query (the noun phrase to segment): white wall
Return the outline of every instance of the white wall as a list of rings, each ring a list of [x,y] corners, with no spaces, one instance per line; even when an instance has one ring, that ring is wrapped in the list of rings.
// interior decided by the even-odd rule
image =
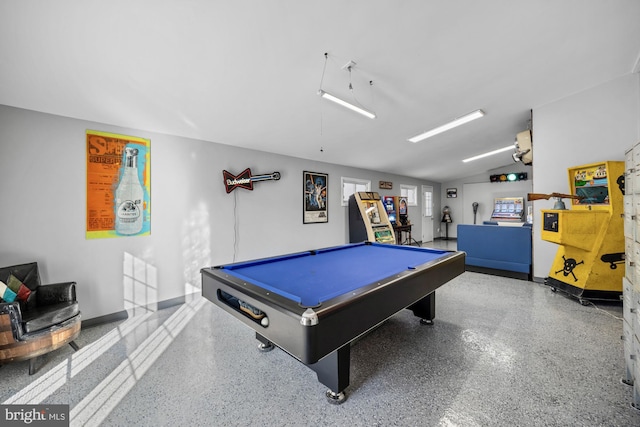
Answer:
[[[436,217],[440,215],[442,205],[451,205],[455,223],[468,220],[472,202],[487,197],[492,201],[493,191],[482,194],[464,194],[465,184],[481,182],[490,175],[441,184],[325,163],[305,160],[201,141],[95,123],[0,106],[0,194],[2,202],[0,252],[1,266],[38,260],[44,283],[76,280],[84,318],[88,319],[122,311],[125,306],[125,298],[148,304],[184,296],[190,286],[200,287],[199,269],[206,266],[346,243],[348,239],[347,209],[340,205],[340,176],[370,179],[374,190],[384,195],[397,195],[401,184],[434,186]],[[625,151],[640,139],[640,87],[638,74],[626,76],[533,110],[533,134],[534,162],[532,171],[534,192],[568,192],[567,168],[604,160],[623,160]],[[85,133],[87,129],[151,138],[151,236],[93,240],[85,240],[86,181],[85,156]],[[327,224],[302,225],[302,170],[329,173],[329,220]],[[534,203],[534,277],[547,276],[557,247],[540,239],[540,209],[551,208],[552,201],[539,201]],[[247,166],[255,173],[281,172],[281,181],[256,183],[254,191],[239,190],[225,194],[221,171],[241,172]],[[421,235],[420,207],[411,207],[408,213],[414,225],[414,235]],[[458,198],[437,197],[442,188],[458,188]],[[393,181],[394,190],[377,190],[378,180]],[[517,170],[519,163],[501,170]],[[450,227],[450,236],[455,237],[455,224]],[[442,227],[435,217],[434,228]],[[445,233],[433,231],[437,238]]]
[[[624,160],[624,153],[640,139],[640,87],[638,74],[629,74],[612,81],[534,109],[533,114],[533,188],[536,193],[569,192],[568,168],[608,160]],[[552,209],[554,200],[534,201],[534,269],[533,273],[536,278],[547,277],[557,250],[557,245],[541,240],[541,209]]]
[[[433,185],[435,194],[439,194],[440,184],[405,177],[323,163],[320,154],[318,161],[310,161],[207,142],[83,121],[8,107],[0,105],[0,195],[3,203],[0,215],[0,265],[6,266],[31,261],[39,262],[43,283],[75,280],[84,320],[119,312],[125,308],[125,299],[141,304],[150,304],[181,297],[200,284],[200,269],[207,266],[341,244],[348,242],[348,212],[340,203],[340,176],[372,180],[372,190],[384,195],[399,195],[400,184]],[[85,134],[87,129],[118,133],[151,139],[151,236],[85,240],[86,191]],[[329,223],[302,225],[302,174],[304,170],[329,173]],[[280,171],[281,180],[255,183],[254,191],[238,189],[227,195],[224,189],[222,170],[238,173],[249,166],[255,175]],[[410,207],[409,216],[413,221],[415,235],[421,235],[420,207]],[[377,190],[379,180],[392,181],[394,190]]]

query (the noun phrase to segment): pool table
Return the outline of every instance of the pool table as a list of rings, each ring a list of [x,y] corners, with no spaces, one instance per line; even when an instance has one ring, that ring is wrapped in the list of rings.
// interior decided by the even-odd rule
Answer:
[[[435,289],[465,271],[465,253],[460,252],[367,242],[358,243],[206,268],[202,269],[202,295],[254,330],[261,350],[267,351],[277,346],[315,371],[320,382],[329,388],[325,396],[332,403],[341,404],[346,398],[344,391],[349,384],[350,356],[350,343],[404,308],[408,308],[426,324],[432,323],[435,313]]]

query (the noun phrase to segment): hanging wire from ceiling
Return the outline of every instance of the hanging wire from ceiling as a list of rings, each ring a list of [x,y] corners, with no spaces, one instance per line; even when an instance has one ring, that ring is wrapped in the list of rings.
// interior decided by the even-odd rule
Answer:
[[[324,76],[325,76],[326,69],[328,58],[328,54],[326,51],[324,54],[325,59],[323,67],[323,69],[320,81],[319,90],[321,90],[323,85]]]
[[[354,61],[350,61],[350,63],[344,66],[349,73],[349,83],[348,88],[352,96],[355,101],[360,107],[365,108],[363,103],[358,99],[353,88],[352,73],[352,68],[356,65]],[[372,100],[373,98],[373,80],[369,80],[369,84],[371,95]],[[375,103],[373,109],[375,112]]]
[[[320,76],[320,86],[318,89],[319,91],[322,90],[322,84],[324,81],[324,74],[327,70],[327,62],[329,59],[329,53],[325,52],[324,55],[324,64],[322,68],[322,76]],[[322,101],[320,101],[320,137],[322,137],[323,121],[324,115],[323,117]],[[324,153],[324,150],[321,145],[320,149],[320,153]]]
[[[322,73],[319,86],[319,90],[322,90],[323,83],[326,70],[326,68],[328,60],[328,54],[326,51],[324,54],[325,59]],[[323,134],[323,104],[320,99],[320,135],[322,138]],[[321,146],[320,150],[321,154],[324,151],[322,147]]]
[[[373,110],[375,111],[376,109],[375,95],[375,91],[373,89],[373,80],[369,80],[370,96]]]

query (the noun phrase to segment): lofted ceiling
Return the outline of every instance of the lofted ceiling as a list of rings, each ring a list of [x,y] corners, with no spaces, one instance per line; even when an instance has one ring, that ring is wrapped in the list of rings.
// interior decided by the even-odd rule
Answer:
[[[204,0],[67,0],[47,1],[3,0],[0,4],[0,104],[126,127],[187,137],[303,158],[388,172],[440,182],[482,173],[512,163],[511,151],[464,164],[462,159],[513,144],[516,133],[528,129],[531,110],[543,105],[635,71],[640,51],[640,0],[398,0],[228,0],[222,1]],[[484,109],[485,117],[414,145],[406,139],[476,109]],[[375,112],[378,118],[371,120],[318,97],[319,87]],[[357,63],[349,71],[342,68],[350,61]]]

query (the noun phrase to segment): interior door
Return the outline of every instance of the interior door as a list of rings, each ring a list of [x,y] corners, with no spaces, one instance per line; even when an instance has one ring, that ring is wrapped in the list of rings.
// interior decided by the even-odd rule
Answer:
[[[434,237],[433,226],[433,209],[434,205],[433,200],[433,187],[422,185],[422,243],[432,242]]]

